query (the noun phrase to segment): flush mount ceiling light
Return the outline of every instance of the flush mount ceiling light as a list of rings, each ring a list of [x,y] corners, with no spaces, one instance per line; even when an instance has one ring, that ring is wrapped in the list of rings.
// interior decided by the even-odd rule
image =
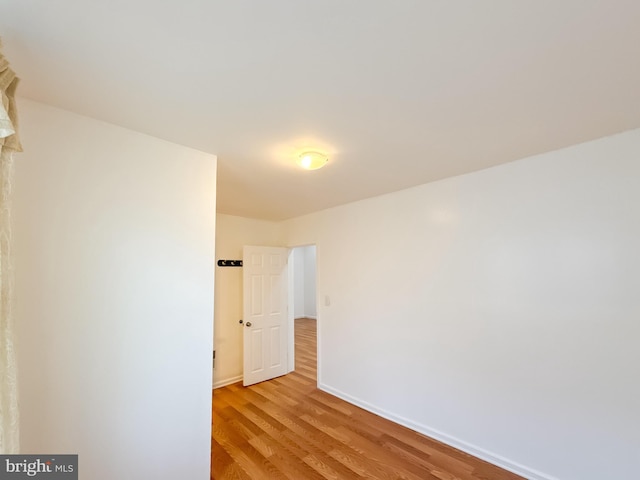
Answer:
[[[306,151],[301,153],[297,161],[298,165],[307,170],[315,170],[325,166],[328,161],[327,156],[321,153],[314,151]]]

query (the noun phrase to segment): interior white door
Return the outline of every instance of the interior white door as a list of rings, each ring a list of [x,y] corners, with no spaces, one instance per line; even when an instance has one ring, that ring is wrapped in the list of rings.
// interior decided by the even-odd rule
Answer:
[[[243,326],[244,330],[243,383],[246,386],[270,379],[287,373],[287,307],[288,292],[287,267],[288,249],[279,247],[245,246],[243,250]]]

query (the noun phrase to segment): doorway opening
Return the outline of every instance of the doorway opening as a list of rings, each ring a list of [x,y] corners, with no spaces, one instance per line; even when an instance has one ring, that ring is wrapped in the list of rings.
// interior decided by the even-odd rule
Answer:
[[[289,255],[290,275],[290,293],[289,318],[290,322],[289,335],[289,370],[297,372],[317,383],[318,352],[317,343],[318,339],[317,288],[317,272],[316,245],[308,245],[292,248]]]

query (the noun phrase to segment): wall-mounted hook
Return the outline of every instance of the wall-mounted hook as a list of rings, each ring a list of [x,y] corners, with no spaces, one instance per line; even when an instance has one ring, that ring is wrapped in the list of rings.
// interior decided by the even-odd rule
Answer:
[[[222,260],[222,259],[217,261],[217,265],[221,267],[242,267],[243,265],[243,261],[241,260]]]

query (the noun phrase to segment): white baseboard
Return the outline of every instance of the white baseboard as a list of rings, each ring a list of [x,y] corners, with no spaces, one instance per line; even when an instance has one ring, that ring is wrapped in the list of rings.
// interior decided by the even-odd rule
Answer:
[[[223,387],[243,380],[243,376],[239,374],[239,376],[228,378],[227,379],[219,380],[213,383],[213,389],[215,389]]]
[[[310,315],[306,315],[306,318],[311,318],[309,319],[317,320],[317,316],[313,315],[315,316]]]
[[[456,438],[452,436],[422,424],[417,423],[377,407],[324,384],[318,383],[319,389],[366,410],[422,434],[483,460],[499,467],[526,478],[529,480],[559,480],[551,476],[527,467],[481,448]]]

